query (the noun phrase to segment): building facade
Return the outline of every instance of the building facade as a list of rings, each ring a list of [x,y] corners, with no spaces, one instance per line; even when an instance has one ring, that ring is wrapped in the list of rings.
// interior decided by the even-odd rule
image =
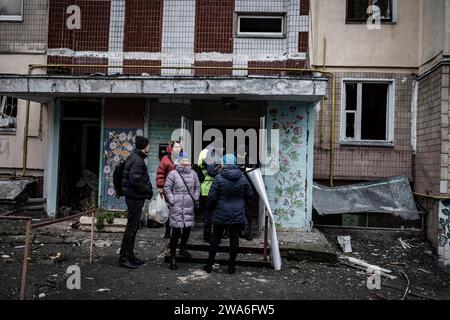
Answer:
[[[195,142],[200,140],[200,150],[208,144],[203,138],[207,128],[223,134],[228,129],[241,129],[252,136],[247,140],[263,149],[259,135],[264,130],[279,129],[281,139],[280,168],[278,174],[266,177],[270,199],[277,217],[277,226],[283,229],[310,230],[312,213],[313,143],[314,139],[315,105],[325,94],[327,75],[317,72],[300,72],[295,70],[308,68],[309,46],[309,1],[298,0],[284,1],[149,0],[74,1],[50,0],[48,4],[48,28],[45,66],[32,67],[35,72],[45,72],[45,75],[9,76],[2,89],[5,94],[44,103],[47,114],[45,120],[49,131],[46,141],[43,194],[47,201],[47,214],[57,216],[62,207],[81,207],[92,202],[104,209],[124,209],[124,201],[116,199],[112,183],[112,173],[116,164],[132,152],[134,136],[148,135],[153,151],[148,161],[153,182],[160,157],[176,128],[186,129],[193,134],[189,138],[182,133],[174,137],[183,139],[184,148],[196,157]],[[201,120],[200,132],[194,130]],[[255,212],[255,218],[261,218],[260,212]]]
[[[330,177],[338,184],[402,175],[409,176],[417,200],[425,214],[425,226],[427,235],[443,263],[449,266],[448,241],[450,235],[447,205],[448,189],[448,75],[450,2],[445,0],[429,1],[388,0],[384,1],[330,0],[316,0],[311,2],[312,32],[311,66],[317,68],[323,68],[336,74],[336,106],[333,118],[331,100],[326,100],[316,126],[315,163],[314,178],[330,181]],[[377,8],[368,8],[375,3]],[[333,147],[334,158],[330,156]]]
[[[3,127],[0,133],[0,169],[3,174],[43,176],[42,195],[47,198],[47,211],[50,216],[58,215],[58,208],[73,206],[81,200],[95,197],[95,204],[105,209],[122,209],[124,203],[115,198],[111,179],[115,164],[131,152],[134,135],[148,135],[153,151],[148,161],[153,182],[158,161],[175,129],[181,127],[194,133],[190,138],[180,134],[186,149],[195,155],[194,145],[207,129],[280,129],[281,139],[280,170],[278,175],[265,177],[270,200],[275,209],[280,229],[310,230],[312,217],[312,179],[334,185],[401,175],[408,176],[426,215],[427,234],[444,264],[450,264],[449,182],[449,143],[448,122],[450,34],[450,0],[396,0],[111,0],[107,1],[67,0],[34,1],[33,6],[24,0],[19,9],[10,5],[14,1],[2,0],[0,4],[8,6],[5,16],[0,15],[0,74],[0,93],[6,97],[4,105],[12,105],[17,101],[16,113],[2,114]],[[83,182],[90,181],[91,189],[79,189]],[[28,70],[29,64],[42,64],[47,66]],[[200,120],[202,131],[194,131]],[[316,69],[316,73],[297,69]]]

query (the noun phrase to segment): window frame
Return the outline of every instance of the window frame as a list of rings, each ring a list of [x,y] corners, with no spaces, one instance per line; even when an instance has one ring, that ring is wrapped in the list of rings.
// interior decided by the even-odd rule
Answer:
[[[0,22],[23,22],[24,6],[24,2],[25,1],[21,0],[21,11],[20,15],[0,15]]]
[[[19,99],[18,98],[2,95],[0,95],[0,106],[1,108],[2,101],[5,96],[6,99],[10,98],[14,100],[12,101],[15,101],[16,116],[15,119],[16,120],[15,124],[15,128],[4,127],[0,127],[0,135],[8,134],[15,135],[17,131],[18,110]]]
[[[282,12],[235,12],[235,37],[240,38],[269,38],[282,39],[286,37],[286,13]],[[260,19],[267,18],[277,18],[281,19],[282,24],[280,33],[273,33],[269,32],[265,33],[255,32],[240,32],[240,18],[262,18]]]
[[[343,145],[374,146],[394,147],[395,119],[395,94],[396,86],[395,79],[353,78],[343,78],[341,81],[341,113],[340,136],[340,143]],[[388,84],[386,115],[386,140],[365,140],[361,139],[361,127],[362,105],[362,85],[371,83],[384,84]],[[346,84],[349,83],[357,83],[357,98],[355,116],[355,138],[347,138],[346,135],[347,113],[347,97]]]
[[[396,24],[397,22],[397,0],[391,0],[391,17],[390,19],[382,18],[380,21],[381,24]],[[346,9],[345,13],[346,17],[345,23],[348,24],[366,24],[369,17],[369,16],[366,12],[366,16],[363,20],[363,18],[358,19],[356,18],[350,19],[348,13],[349,15],[349,1],[353,1],[351,0],[346,0]],[[368,5],[367,9],[369,6],[369,1],[373,1],[371,0],[366,0],[368,1]]]

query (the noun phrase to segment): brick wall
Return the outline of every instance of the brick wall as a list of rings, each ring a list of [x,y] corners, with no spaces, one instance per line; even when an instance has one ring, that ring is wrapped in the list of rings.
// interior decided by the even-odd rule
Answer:
[[[335,132],[334,176],[336,180],[367,180],[405,174],[412,178],[411,116],[412,78],[410,74],[384,73],[346,72],[337,72],[336,77]],[[374,78],[395,80],[395,119],[394,148],[381,147],[345,146],[340,144],[341,106],[341,87],[343,78]],[[320,144],[321,138],[322,116],[319,112],[316,117],[314,179],[327,179],[329,175],[329,156],[330,152],[321,148]],[[328,86],[328,97],[326,101],[324,123],[324,147],[329,149],[331,132],[331,80]]]
[[[198,76],[206,77],[223,76],[232,76],[232,70],[222,69],[196,69],[195,71],[195,75]],[[226,61],[221,62],[217,61],[195,61],[194,65],[197,67],[216,67],[229,68],[233,67],[233,62],[231,61],[228,62]]]
[[[50,0],[49,17],[48,44],[48,48],[65,48],[77,51],[108,51],[109,35],[110,9],[110,1],[88,1],[78,0],[74,1],[64,0]],[[65,12],[70,5],[75,5],[79,6],[81,14],[81,28],[69,30],[66,26],[66,20],[71,16]]]
[[[162,0],[126,0],[125,26],[124,51],[141,52],[161,52],[162,14],[163,7]]]
[[[146,73],[150,75],[157,76],[161,74],[161,69],[159,68],[128,68],[124,67],[123,70],[123,74],[128,75],[134,75],[139,76],[143,74],[144,73]],[[162,61],[158,60],[140,60],[126,59],[122,62],[124,66],[160,66]]]
[[[129,68],[123,69],[121,65],[142,61],[144,65],[158,61],[163,66],[189,66],[203,64],[227,64],[231,62],[234,67],[247,67],[249,62],[276,62],[305,66],[307,62],[309,46],[308,42],[309,0],[185,0],[181,1],[173,0],[112,0],[108,1],[68,0],[50,0],[48,46],[48,55],[62,57],[80,57],[94,59],[107,59],[108,64],[118,67],[108,69],[109,74],[121,73],[138,75],[143,73],[134,72]],[[235,13],[285,13],[286,32],[284,37],[273,38],[255,37],[235,37]],[[72,15],[65,12],[70,5],[79,5],[81,12],[81,29],[69,30],[66,26],[67,19]],[[153,75],[176,76],[189,76],[199,74],[187,69],[179,71],[167,69],[159,71],[147,72]],[[245,76],[248,72],[241,70],[235,70],[230,75]]]
[[[234,5],[234,0],[196,0],[196,13],[195,36],[195,53],[208,52],[233,53],[233,27]]]
[[[109,68],[103,67],[89,67],[91,66],[82,67],[81,65],[108,65],[108,59],[104,58],[82,57],[51,56],[47,56],[47,64],[73,64],[80,65],[80,67],[73,67],[51,68],[48,69],[48,73],[65,73],[63,74],[69,73],[75,75],[89,75],[94,73],[98,73],[107,74]]]
[[[431,193],[438,194],[440,190],[441,142],[441,98],[442,70],[439,69],[434,72],[419,82],[417,121],[417,150],[415,164],[415,191],[422,193]]]

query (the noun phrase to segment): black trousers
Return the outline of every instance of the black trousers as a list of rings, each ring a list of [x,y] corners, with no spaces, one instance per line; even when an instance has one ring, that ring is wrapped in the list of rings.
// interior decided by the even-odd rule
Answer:
[[[245,225],[244,232],[244,236],[247,237],[252,235],[252,222],[251,213],[250,209],[246,207]]]
[[[203,235],[204,239],[208,239],[211,238],[212,234],[212,223],[211,221],[212,217],[212,213],[207,210],[207,196],[201,196],[200,199],[200,212],[203,212],[203,220],[204,226]]]
[[[171,257],[175,257],[176,255],[176,250],[180,236],[181,234],[181,246],[183,249],[186,245],[190,235],[191,227],[187,227],[185,228],[171,228],[170,243],[170,253]]]
[[[120,252],[120,256],[119,261],[124,262],[135,256],[133,252],[135,244],[136,235],[140,225],[141,215],[145,200],[143,199],[137,199],[125,198],[126,203],[128,208],[128,216],[127,225],[124,233]]]
[[[217,225],[215,224],[213,228],[213,234],[212,239],[210,243],[209,252],[208,265],[214,265],[215,257],[219,247],[220,242],[223,236],[225,228],[228,228],[228,233],[230,243],[229,252],[229,266],[235,266],[236,258],[238,253],[239,247],[239,236],[241,231],[244,226],[240,224],[236,225]]]
[[[171,229],[169,225],[170,221],[170,220],[169,218],[166,222],[165,226],[165,230],[164,239],[169,239],[170,237],[170,233]]]

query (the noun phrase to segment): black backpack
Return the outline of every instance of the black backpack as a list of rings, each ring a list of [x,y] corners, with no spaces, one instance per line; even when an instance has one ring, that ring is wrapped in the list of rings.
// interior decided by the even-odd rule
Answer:
[[[193,169],[196,173],[201,184],[202,183],[203,183],[205,179],[205,176],[202,169],[198,164],[194,164],[193,167]]]
[[[122,159],[119,164],[115,167],[113,174],[113,183],[116,195],[117,200],[118,199],[123,196],[122,191],[122,182],[123,174],[125,167],[125,160]]]

